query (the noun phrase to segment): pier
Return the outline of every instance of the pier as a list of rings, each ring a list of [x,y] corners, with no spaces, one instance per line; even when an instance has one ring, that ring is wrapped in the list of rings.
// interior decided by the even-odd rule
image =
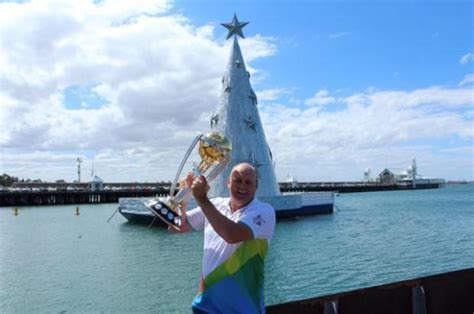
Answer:
[[[66,185],[61,186],[56,184],[40,183],[26,183],[22,184],[16,184],[16,189],[0,191],[0,207],[5,206],[26,206],[49,205],[78,204],[117,203],[119,198],[132,197],[161,197],[169,195],[170,183],[114,183],[107,185],[105,189],[92,191],[86,183],[72,184],[66,187]],[[308,182],[288,183],[284,182],[279,184],[280,192],[285,193],[329,191],[339,193],[347,193],[425,189],[436,189],[444,186],[444,184],[437,182],[420,182],[415,185],[410,182],[391,183],[371,182]]]
[[[26,191],[12,192],[6,192],[0,193],[0,207],[5,206],[26,206],[49,205],[82,204],[111,203],[118,203],[119,198],[126,197],[159,197],[169,195],[169,190],[163,189],[155,189],[153,190],[132,190],[110,191],[50,191],[30,192]]]
[[[343,182],[301,182],[295,183],[291,182],[287,183],[288,182],[279,183],[280,189],[283,192],[309,192],[328,191],[340,193],[369,192],[383,191],[406,190],[429,189],[434,189],[444,187],[446,183],[432,180],[418,182],[415,184],[411,181],[406,181],[394,183],[370,182],[353,181]]]

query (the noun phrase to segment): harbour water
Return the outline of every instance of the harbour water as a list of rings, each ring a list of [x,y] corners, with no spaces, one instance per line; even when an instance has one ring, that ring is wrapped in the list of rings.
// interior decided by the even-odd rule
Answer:
[[[0,313],[44,313],[124,312],[188,313],[198,287],[202,248],[202,234],[171,235],[162,229],[128,223],[118,214],[107,224],[107,220],[116,208],[116,204],[80,205],[80,215],[76,215],[76,206],[22,207],[16,217],[12,208],[0,208]],[[454,185],[443,189],[342,194],[336,198],[337,211],[332,215],[316,216],[278,222],[266,265],[266,304],[272,304],[307,298],[465,268],[474,267],[474,185]]]

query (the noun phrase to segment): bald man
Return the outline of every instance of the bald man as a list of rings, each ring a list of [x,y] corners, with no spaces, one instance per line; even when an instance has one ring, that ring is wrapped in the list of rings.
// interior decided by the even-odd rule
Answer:
[[[204,242],[203,265],[199,293],[193,302],[192,307],[194,313],[264,313],[265,309],[263,292],[264,282],[264,262],[275,227],[275,211],[271,206],[258,200],[255,196],[258,185],[258,177],[255,169],[250,163],[240,163],[233,168],[227,182],[230,198],[217,198],[210,200],[207,195],[210,187],[203,176],[194,178],[191,174],[182,184],[191,188],[195,199],[199,207],[188,212],[183,211],[183,225],[180,232],[197,231],[204,230]]]

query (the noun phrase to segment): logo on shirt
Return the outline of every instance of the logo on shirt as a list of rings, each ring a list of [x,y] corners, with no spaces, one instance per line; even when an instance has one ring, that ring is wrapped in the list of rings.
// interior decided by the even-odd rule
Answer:
[[[253,223],[259,226],[263,226],[261,225],[265,223],[265,220],[260,216],[262,215],[257,215],[257,216],[253,218]]]

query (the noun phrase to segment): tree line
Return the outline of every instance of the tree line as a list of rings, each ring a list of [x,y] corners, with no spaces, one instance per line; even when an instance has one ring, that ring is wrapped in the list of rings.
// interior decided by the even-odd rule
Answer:
[[[17,177],[11,176],[7,174],[2,174],[0,177],[0,186],[4,186],[7,187],[11,186],[14,182],[18,182],[19,180]]]
[[[37,179],[33,180],[29,179],[19,179],[18,177],[12,176],[9,175],[4,173],[0,177],[0,186],[9,187],[12,185],[16,182],[42,182],[41,179]]]

